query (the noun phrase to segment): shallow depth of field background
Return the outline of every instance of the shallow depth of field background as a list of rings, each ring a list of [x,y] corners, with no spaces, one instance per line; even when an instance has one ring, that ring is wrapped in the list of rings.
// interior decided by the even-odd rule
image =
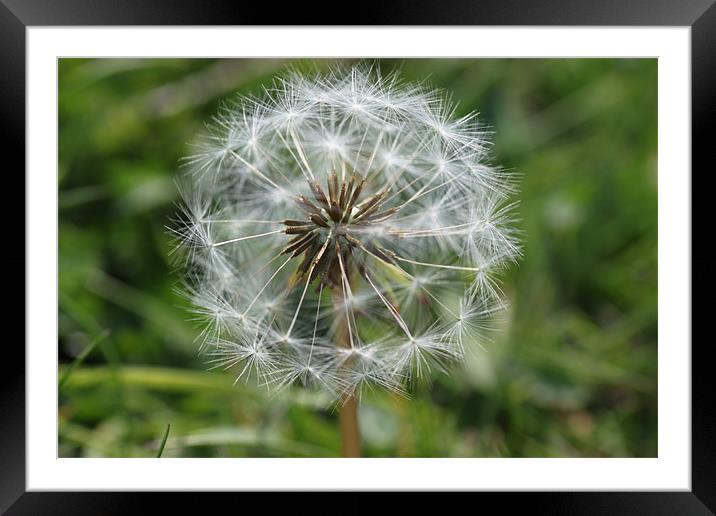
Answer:
[[[448,89],[459,102],[458,115],[477,109],[494,132],[494,163],[522,173],[519,214],[524,238],[524,258],[504,278],[504,291],[511,304],[490,341],[447,376],[434,372],[430,383],[418,382],[408,399],[380,393],[365,397],[359,411],[366,456],[513,457],[654,457],[657,448],[657,60],[530,60],[426,60],[382,61],[381,69],[401,68],[403,77]],[[180,277],[168,260],[171,238],[165,229],[176,210],[178,159],[190,152],[187,145],[224,100],[238,93],[259,93],[287,63],[276,60],[61,60],[59,64],[59,378],[82,350],[91,349],[84,362],[73,369],[59,390],[59,456],[154,457],[167,424],[172,425],[164,457],[335,456],[340,452],[337,418],[319,395],[298,389],[273,397],[259,386],[233,385],[231,371],[209,370],[194,341],[198,329],[190,323],[185,301],[174,292]],[[324,69],[330,62],[310,61],[298,65]]]

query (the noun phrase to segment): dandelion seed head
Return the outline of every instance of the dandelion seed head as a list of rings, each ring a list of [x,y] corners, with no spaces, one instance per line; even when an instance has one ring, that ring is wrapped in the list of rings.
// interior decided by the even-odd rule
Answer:
[[[497,277],[520,254],[518,236],[512,225],[514,179],[486,162],[489,141],[475,114],[455,117],[455,105],[441,92],[403,81],[397,74],[381,75],[376,67],[357,66],[311,76],[298,72],[287,73],[257,97],[241,97],[223,107],[184,161],[187,172],[181,187],[183,203],[175,234],[179,242],[176,254],[187,269],[187,292],[203,325],[202,346],[217,365],[236,369],[239,379],[253,375],[277,390],[295,384],[327,390],[337,401],[376,387],[402,393],[406,381],[448,369],[481,334],[496,309],[504,305]]]

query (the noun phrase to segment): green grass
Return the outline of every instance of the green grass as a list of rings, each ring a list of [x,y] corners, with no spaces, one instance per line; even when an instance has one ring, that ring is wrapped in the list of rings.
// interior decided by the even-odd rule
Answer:
[[[375,392],[364,399],[360,411],[365,452],[368,456],[610,457],[657,456],[657,63],[654,59],[383,60],[382,69],[401,68],[403,77],[448,89],[459,102],[458,115],[477,109],[494,134],[493,162],[521,174],[518,215],[526,254],[504,277],[504,289],[511,306],[486,344],[459,367],[413,386],[409,400]],[[199,330],[190,324],[185,301],[174,292],[180,278],[168,261],[171,239],[165,230],[175,212],[178,159],[188,153],[187,144],[222,102],[237,92],[257,93],[287,64],[279,60],[62,60],[59,66],[59,214],[60,218],[59,395],[59,448],[61,456],[155,457],[336,456],[340,448],[336,414],[317,393],[295,390],[275,397],[256,385],[236,384],[229,371],[209,370],[194,341]],[[300,62],[298,66],[325,68],[330,62]]]

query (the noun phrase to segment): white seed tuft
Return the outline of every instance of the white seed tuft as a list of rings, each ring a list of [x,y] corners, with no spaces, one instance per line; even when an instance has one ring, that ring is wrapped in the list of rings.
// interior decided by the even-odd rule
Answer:
[[[295,384],[323,389],[340,401],[374,387],[402,393],[405,382],[462,359],[467,346],[478,342],[496,310],[504,306],[496,276],[521,254],[508,199],[515,186],[511,176],[485,162],[490,144],[474,113],[457,119],[454,105],[440,92],[402,81],[397,75],[382,76],[375,68],[358,66],[309,77],[296,71],[283,76],[259,97],[242,97],[223,107],[184,162],[188,172],[182,183],[181,222],[172,230],[179,240],[178,253],[187,269],[187,292],[203,325],[202,345],[216,366],[236,368],[238,379],[255,376],[263,383],[280,389]]]

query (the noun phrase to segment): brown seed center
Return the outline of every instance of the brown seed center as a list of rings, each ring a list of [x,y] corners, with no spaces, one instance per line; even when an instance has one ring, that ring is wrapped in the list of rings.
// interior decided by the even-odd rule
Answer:
[[[370,254],[388,263],[394,263],[392,252],[384,249],[370,241],[356,237],[357,230],[386,220],[396,212],[397,208],[382,209],[384,205],[389,199],[389,188],[385,188],[360,201],[365,184],[365,180],[354,175],[347,181],[339,182],[336,173],[332,172],[327,177],[327,192],[314,179],[308,182],[313,197],[312,201],[302,195],[295,198],[296,203],[306,214],[306,220],[283,220],[286,234],[293,235],[284,248],[281,254],[289,254],[293,257],[304,256],[296,271],[298,283],[310,273],[309,283],[319,276],[322,285],[332,287],[340,286],[342,281],[347,281],[355,267],[352,257],[357,250]],[[357,266],[360,275],[365,273],[363,266]]]

